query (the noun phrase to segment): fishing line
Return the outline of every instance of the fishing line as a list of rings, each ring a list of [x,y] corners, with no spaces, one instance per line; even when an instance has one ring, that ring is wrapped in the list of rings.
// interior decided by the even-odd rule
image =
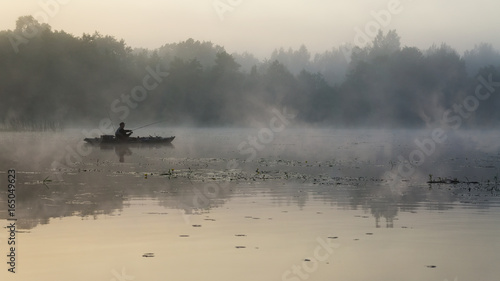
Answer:
[[[107,110],[107,113],[109,118],[111,122],[112,127],[114,132],[116,132],[116,130],[113,124],[113,122],[111,118],[111,116],[109,112],[109,110]]]
[[[167,119],[163,120],[154,122],[153,123],[138,127],[134,129],[131,129],[132,131],[143,128],[156,124],[167,121],[169,119]]]

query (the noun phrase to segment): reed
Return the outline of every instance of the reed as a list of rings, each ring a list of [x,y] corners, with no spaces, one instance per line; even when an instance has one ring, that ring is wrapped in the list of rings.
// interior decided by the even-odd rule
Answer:
[[[14,131],[18,132],[22,131],[33,132],[53,132],[62,131],[64,128],[63,124],[58,121],[46,121],[48,120],[40,121],[25,120],[17,119],[12,119],[0,125],[0,131]]]

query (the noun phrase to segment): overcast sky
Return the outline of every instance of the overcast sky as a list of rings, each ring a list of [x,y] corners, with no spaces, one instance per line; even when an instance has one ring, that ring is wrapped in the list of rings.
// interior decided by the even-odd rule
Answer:
[[[189,38],[211,42],[224,46],[228,52],[239,52],[248,51],[262,58],[268,57],[275,48],[281,47],[297,49],[302,43],[313,53],[322,52],[345,43],[361,43],[368,38],[373,38],[372,31],[381,26],[382,30],[396,29],[404,46],[415,46],[424,49],[435,43],[446,42],[460,52],[473,48],[475,44],[483,42],[492,43],[495,48],[500,49],[500,0],[292,0],[72,0],[0,0],[0,30],[14,29],[16,19],[23,15],[37,15],[55,30],[62,30],[77,36],[95,31],[124,40],[131,47],[157,48],[167,43],[183,41]],[[42,3],[60,3],[57,7],[49,4],[48,12]]]

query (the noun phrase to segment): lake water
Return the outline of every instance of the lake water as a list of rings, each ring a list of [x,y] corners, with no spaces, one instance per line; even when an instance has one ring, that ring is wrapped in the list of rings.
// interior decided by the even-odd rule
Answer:
[[[500,275],[500,188],[497,184],[500,165],[500,134],[494,131],[445,131],[433,136],[432,130],[404,130],[262,129],[223,129],[147,128],[136,132],[140,135],[176,136],[172,146],[89,147],[81,145],[82,130],[70,130],[54,133],[2,132],[0,136],[0,170],[3,180],[0,196],[0,253],[4,260],[0,269],[0,280],[116,280],[460,280],[497,280]],[[15,221],[8,220],[8,169],[16,170],[16,191]],[[15,241],[15,274],[9,272],[9,224],[16,224]]]

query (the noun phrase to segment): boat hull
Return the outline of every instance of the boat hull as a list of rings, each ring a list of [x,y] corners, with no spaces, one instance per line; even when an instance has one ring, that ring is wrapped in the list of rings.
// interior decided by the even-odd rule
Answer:
[[[115,138],[114,136],[108,135],[104,135],[100,137],[90,138],[85,138],[84,141],[89,144],[94,145],[112,145],[129,144],[152,145],[167,144],[171,144],[175,137],[176,136],[166,137],[151,137],[153,136],[145,137],[130,137],[124,140]]]

